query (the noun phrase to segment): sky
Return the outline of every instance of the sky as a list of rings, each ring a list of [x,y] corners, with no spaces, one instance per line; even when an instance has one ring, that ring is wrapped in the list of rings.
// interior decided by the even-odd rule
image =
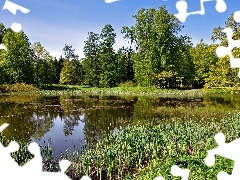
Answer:
[[[133,26],[135,22],[132,16],[136,14],[139,9],[144,8],[154,8],[158,9],[161,5],[166,5],[168,12],[172,14],[177,14],[176,3],[179,0],[122,0],[111,3],[107,3],[103,0],[8,0],[30,10],[30,12],[26,14],[17,11],[16,16],[7,10],[2,10],[0,16],[0,22],[4,24],[7,27],[11,27],[12,23],[21,23],[23,30],[28,37],[31,43],[40,42],[53,57],[58,57],[63,54],[62,48],[63,49],[65,44],[70,45],[75,49],[75,53],[79,55],[80,58],[84,57],[83,48],[88,36],[88,32],[100,33],[102,28],[107,24],[111,24],[113,27],[117,36],[114,46],[116,50],[126,44],[120,29],[124,26]],[[211,36],[213,29],[219,26],[225,27],[225,23],[229,16],[236,11],[240,10],[240,0],[225,0],[228,9],[222,13],[217,12],[215,8],[216,0],[213,0],[208,2],[204,2],[205,11],[204,15],[189,15],[183,25],[187,26],[182,30],[181,34],[191,36],[193,44],[197,44],[203,37],[204,42],[209,44],[212,43]],[[188,8],[187,12],[200,11],[200,0],[185,0],[188,4]],[[0,0],[0,7],[3,7],[5,0]]]

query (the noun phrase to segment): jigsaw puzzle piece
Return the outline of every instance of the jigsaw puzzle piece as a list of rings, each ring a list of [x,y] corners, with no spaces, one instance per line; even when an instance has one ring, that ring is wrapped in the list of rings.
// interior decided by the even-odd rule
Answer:
[[[236,11],[233,15],[234,21],[238,23],[240,23],[240,11]]]
[[[220,46],[216,48],[216,53],[219,58],[221,58],[227,55],[228,55],[228,47]]]
[[[201,9],[199,11],[191,12],[187,13],[189,12],[187,12],[188,6],[187,2],[184,0],[178,0],[180,1],[176,2],[176,9],[178,10],[178,14],[175,14],[175,18],[176,16],[181,22],[185,22],[187,17],[190,15],[196,15],[194,14],[204,15],[205,13],[204,3],[207,2],[212,1],[214,0],[200,0],[200,5]],[[224,0],[216,0],[216,2],[215,9],[220,13],[225,12],[227,8],[226,4]]]
[[[0,132],[2,132],[5,128],[9,126],[9,124],[8,123],[4,123],[4,124],[0,126]],[[4,44],[1,44],[1,48],[1,49],[5,47],[6,46],[2,46]]]
[[[188,180],[189,175],[190,171],[189,169],[182,169],[177,166],[177,165],[173,165],[175,166],[172,166],[171,170],[171,174],[174,176],[180,176],[182,180]]]
[[[240,166],[240,158],[238,154],[239,154],[240,148],[240,138],[234,140],[228,143],[225,143],[225,137],[223,133],[219,133],[215,135],[215,139],[218,145],[218,147],[214,149],[208,151],[208,154],[206,158],[205,159],[205,164],[209,166],[213,166],[215,162],[215,155],[219,155],[219,156],[227,158],[234,161],[234,166],[232,172],[232,174],[230,175],[224,172],[220,172],[218,175],[218,179],[220,180],[227,179],[239,179],[240,175],[240,170],[239,172]]]
[[[83,180],[93,180],[88,176],[84,176],[80,179]],[[158,180],[165,180],[163,179],[155,179]]]
[[[7,52],[7,50],[6,46],[2,43],[1,45],[0,43],[0,49],[6,50]]]
[[[67,170],[71,163],[67,160],[61,160],[59,163],[60,168],[62,173],[63,173]]]
[[[213,149],[208,151],[208,155],[205,159],[205,164],[211,166],[214,164],[215,160],[215,155],[217,155],[230,159],[234,161],[236,160],[240,160],[240,159],[237,155],[240,150],[240,140],[239,138],[232,141],[228,143],[225,143],[225,137],[223,133],[219,133],[215,135],[215,141],[216,141],[218,145],[219,146]]]
[[[227,8],[227,6],[224,0],[216,0],[217,2],[215,8],[219,13],[225,12]]]
[[[6,0],[4,6],[3,5],[3,10],[7,9],[8,10],[15,15],[16,15],[17,10],[21,11],[21,12],[26,14],[26,13],[30,12],[30,10],[19,5],[11,2],[7,0]]]
[[[225,172],[222,171],[218,173],[217,178],[219,180],[234,180],[232,177],[232,176]]]
[[[0,168],[1,176],[4,177],[8,177],[9,179],[16,178],[16,176],[20,171],[20,167],[16,161],[12,158],[11,153],[18,151],[19,147],[19,144],[17,142],[13,141],[12,142],[11,141],[7,147],[4,147],[0,142],[0,161],[6,163],[0,163]]]
[[[153,179],[156,180],[164,180],[166,179],[160,176]]]
[[[174,176],[180,176],[181,178],[181,180],[188,180],[189,175],[190,171],[189,169],[182,169],[178,167],[180,166],[174,165],[173,165],[171,169],[171,174]],[[153,180],[165,180],[163,177],[159,176],[160,177],[157,177]]]
[[[230,58],[230,64],[231,68],[240,68],[240,58],[234,58],[232,54],[232,50],[235,48],[240,47],[240,40],[233,40],[232,38],[233,34],[233,30],[230,28],[226,28],[221,32],[225,32],[227,36],[228,43],[228,47],[225,47],[221,46],[217,47],[216,52],[217,56],[221,58],[222,57],[226,56],[227,54]],[[239,70],[238,76],[240,77],[240,72]],[[240,17],[240,14],[239,15]]]
[[[42,158],[40,149],[39,145],[35,142],[31,142],[33,143],[29,144],[28,149],[30,153],[34,155],[34,156],[31,160],[21,167],[22,171],[27,172],[35,173],[39,173],[43,172],[42,169]]]
[[[181,0],[177,2],[176,5],[176,9],[178,10],[178,14],[175,14],[175,18],[176,16],[181,22],[185,22],[187,17],[188,17],[189,13],[188,15],[187,10],[188,6],[186,1]]]

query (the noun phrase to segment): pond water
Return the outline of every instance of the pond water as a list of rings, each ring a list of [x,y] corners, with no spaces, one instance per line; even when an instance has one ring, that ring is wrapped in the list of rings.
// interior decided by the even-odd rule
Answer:
[[[10,140],[14,138],[18,142],[27,143],[31,141],[37,142],[40,146],[51,146],[53,151],[53,156],[60,156],[61,152],[71,151],[75,151],[85,147],[87,143],[97,141],[107,134],[117,132],[119,128],[133,124],[155,124],[169,121],[174,118],[180,118],[186,120],[190,118],[198,120],[203,119],[219,118],[226,115],[228,112],[232,112],[236,110],[240,110],[240,96],[209,96],[198,98],[181,98],[133,97],[127,96],[123,97],[119,96],[81,96],[77,97],[65,96],[25,96],[0,96],[0,124],[7,123],[11,124],[4,131],[5,138]]]

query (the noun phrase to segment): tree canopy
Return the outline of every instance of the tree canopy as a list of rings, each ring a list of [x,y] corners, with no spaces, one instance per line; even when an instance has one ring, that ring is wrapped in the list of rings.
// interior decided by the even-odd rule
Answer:
[[[220,46],[228,46],[228,41],[227,36],[222,30],[227,27],[233,29],[233,39],[236,40],[240,38],[240,24],[235,22],[232,13],[225,23],[225,27],[217,27],[213,29],[212,36],[212,44],[205,43],[203,39],[197,44],[193,45],[191,37],[187,35],[180,35],[185,26],[173,15],[169,13],[165,6],[162,6],[157,9],[153,8],[141,8],[133,17],[135,23],[131,26],[123,26],[121,32],[128,45],[115,50],[114,47],[117,35],[112,24],[106,24],[100,32],[89,32],[87,38],[84,42],[83,52],[85,57],[80,59],[72,45],[64,44],[62,56],[58,58],[52,56],[39,41],[31,44],[26,34],[22,31],[17,33],[6,27],[0,22],[0,41],[7,47],[7,51],[0,49],[0,83],[24,83],[37,85],[50,84],[87,85],[97,87],[115,87],[128,82],[132,82],[139,86],[155,87],[162,88],[176,88],[183,87],[185,88],[238,87],[240,81],[237,75],[238,69],[230,67],[230,60],[228,56],[220,58],[216,56],[216,48]],[[240,52],[239,48],[234,48],[232,52],[234,57],[239,58]]]

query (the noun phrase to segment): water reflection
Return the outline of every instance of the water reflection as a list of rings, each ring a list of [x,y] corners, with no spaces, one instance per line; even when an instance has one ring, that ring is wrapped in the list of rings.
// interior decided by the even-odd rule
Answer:
[[[202,118],[220,117],[231,111],[240,109],[240,96],[225,96],[219,97],[207,96],[203,98],[193,98],[189,99],[173,98],[158,98],[154,97],[150,98],[142,97],[94,96],[83,96],[79,97],[63,96],[50,97],[30,96],[0,96],[0,124],[7,123],[11,124],[8,128],[4,130],[5,139],[14,139],[20,142],[27,143],[34,140],[43,146],[51,146],[53,150],[54,156],[59,156],[61,152],[68,150],[74,151],[90,142],[96,142],[108,133],[117,132],[120,126],[125,126],[133,124],[160,123],[162,119],[168,120],[175,117],[203,119]]]

